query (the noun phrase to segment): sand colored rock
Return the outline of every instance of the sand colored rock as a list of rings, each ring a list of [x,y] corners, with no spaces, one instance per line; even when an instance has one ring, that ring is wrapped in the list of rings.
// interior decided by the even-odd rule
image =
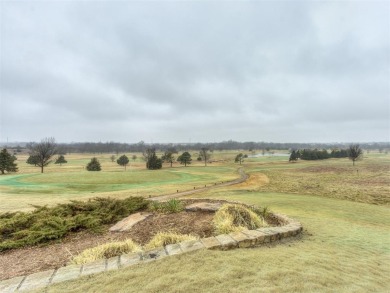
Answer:
[[[188,211],[199,211],[212,212],[216,212],[222,205],[222,203],[214,202],[197,202],[199,203],[194,203],[187,206],[186,206],[185,210]]]
[[[137,223],[144,220],[153,214],[149,213],[144,213],[140,212],[142,213],[136,213],[129,216],[123,219],[110,228],[109,231],[114,232],[121,232],[129,230],[132,227]]]

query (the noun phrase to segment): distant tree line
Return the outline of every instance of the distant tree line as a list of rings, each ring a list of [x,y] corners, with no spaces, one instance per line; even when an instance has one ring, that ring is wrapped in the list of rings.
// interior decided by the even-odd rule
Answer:
[[[344,158],[348,157],[348,149],[334,149],[330,152],[329,152],[325,149],[320,150],[316,149],[305,149],[301,150],[292,150],[289,161],[294,161],[298,159],[307,160],[320,160],[332,158]]]
[[[290,156],[289,161],[297,161],[298,159],[307,160],[320,160],[332,158],[348,158],[352,160],[354,165],[357,160],[361,159],[363,155],[363,151],[359,144],[351,144],[348,149],[333,149],[330,153],[325,149],[320,150],[314,149],[292,150]]]
[[[135,143],[101,142],[83,142],[61,143],[57,143],[57,151],[60,156],[69,153],[113,153],[144,152],[147,148],[152,148],[160,152],[164,152],[170,149],[174,149],[181,152],[192,150],[200,151],[204,148],[210,150],[215,150],[219,151],[228,150],[242,150],[246,151],[263,150],[281,150],[316,149],[320,150],[325,149],[345,149],[349,147],[349,143],[284,143],[262,142],[240,142],[230,140],[214,143],[169,143],[165,144],[157,143],[146,143],[142,141]],[[360,148],[367,150],[373,150],[377,149],[382,151],[390,149],[390,142],[374,142],[372,143],[361,143]],[[8,149],[15,149],[15,152],[20,152],[23,147],[31,149],[33,143],[8,143],[7,145],[3,143],[2,146]]]

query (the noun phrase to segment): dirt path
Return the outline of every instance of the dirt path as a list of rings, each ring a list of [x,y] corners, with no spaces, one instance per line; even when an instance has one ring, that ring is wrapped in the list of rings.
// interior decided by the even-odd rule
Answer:
[[[223,182],[217,184],[211,185],[196,189],[192,190],[184,191],[171,194],[163,195],[150,198],[150,200],[157,201],[163,201],[175,198],[193,194],[198,193],[217,188],[229,186],[241,183],[246,181],[249,177],[242,168],[239,168],[238,171],[241,177],[231,181]]]

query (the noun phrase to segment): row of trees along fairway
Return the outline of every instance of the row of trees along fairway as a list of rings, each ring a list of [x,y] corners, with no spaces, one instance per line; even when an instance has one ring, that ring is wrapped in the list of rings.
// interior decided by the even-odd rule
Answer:
[[[348,157],[353,163],[354,166],[356,161],[362,159],[363,155],[363,151],[358,144],[350,145],[348,149],[333,149],[330,154],[326,149],[320,150],[314,149],[292,150],[288,161],[293,162],[299,159],[306,160],[320,160],[332,158],[344,158]]]

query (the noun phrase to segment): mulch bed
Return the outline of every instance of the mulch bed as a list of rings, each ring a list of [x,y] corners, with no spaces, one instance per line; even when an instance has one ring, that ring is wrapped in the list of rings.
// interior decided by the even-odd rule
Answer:
[[[146,244],[158,231],[171,231],[183,234],[193,234],[202,237],[209,237],[212,233],[212,223],[213,213],[201,212],[182,212],[171,214],[154,214],[145,220],[134,225],[130,231],[126,232],[108,232],[108,226],[104,234],[97,234],[82,232],[69,235],[61,240],[61,242],[52,243],[42,246],[37,246],[11,250],[0,253],[0,280],[33,273],[45,270],[58,268],[67,264],[71,260],[72,255],[76,255],[86,249],[91,248],[112,241],[124,240],[129,238],[142,245]]]
[[[84,250],[90,248],[109,242],[124,240],[129,238],[141,245],[148,243],[151,238],[158,232],[174,232],[182,234],[189,234],[196,235],[202,238],[212,236],[213,232],[212,220],[215,213],[198,211],[194,212],[184,212],[168,214],[156,213],[144,220],[134,225],[129,231],[123,232],[109,232],[108,230],[112,225],[106,227],[105,232],[101,234],[95,234],[83,231],[77,233],[73,233],[62,239],[56,242],[51,242],[45,245],[29,247],[11,250],[0,253],[0,280],[2,280],[46,270],[59,268],[68,264],[73,256],[78,254]],[[198,199],[181,200],[186,206],[195,202],[216,202],[225,203],[228,201],[222,200]],[[271,225],[280,225],[277,219],[271,216],[266,220]]]

